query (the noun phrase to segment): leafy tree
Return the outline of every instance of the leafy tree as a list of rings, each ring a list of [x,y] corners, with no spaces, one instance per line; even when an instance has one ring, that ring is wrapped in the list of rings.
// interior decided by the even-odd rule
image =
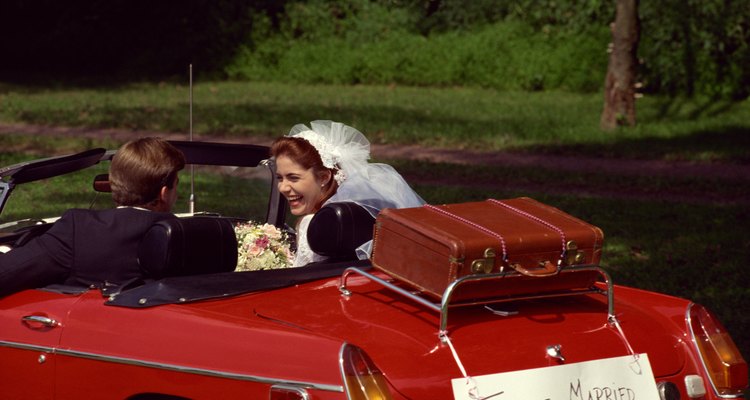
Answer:
[[[740,100],[747,98],[750,94],[750,48],[750,9],[746,0],[660,0],[643,2],[639,10],[645,33],[639,51],[643,63],[642,74],[646,91],[674,95],[706,94],[713,97]]]

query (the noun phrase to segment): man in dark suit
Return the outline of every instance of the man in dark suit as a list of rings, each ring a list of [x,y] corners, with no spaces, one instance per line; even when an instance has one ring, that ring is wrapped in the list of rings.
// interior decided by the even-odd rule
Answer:
[[[185,159],[182,153],[166,141],[156,138],[141,138],[124,144],[115,155],[111,163],[109,175],[113,200],[119,206],[115,209],[103,210],[73,209],[68,211],[46,232],[22,246],[0,255],[0,297],[25,289],[41,287],[56,283],[68,285],[101,287],[107,285],[117,285],[142,275],[137,259],[137,249],[140,239],[155,222],[175,217],[171,212],[177,196],[178,171],[184,168]]]

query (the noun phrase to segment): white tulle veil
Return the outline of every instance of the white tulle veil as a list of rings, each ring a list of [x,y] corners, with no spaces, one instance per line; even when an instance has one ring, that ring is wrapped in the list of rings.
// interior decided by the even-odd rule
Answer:
[[[303,124],[294,125],[287,136],[303,138],[313,145],[318,152],[325,167],[338,170],[334,177],[339,184],[338,191],[325,203],[348,201],[354,202],[362,206],[374,217],[384,208],[396,208],[415,207],[423,205],[424,201],[390,165],[378,163],[369,163],[370,153],[370,143],[364,135],[356,129],[343,123],[326,120],[319,120],[310,122],[310,127]],[[371,243],[366,243],[357,254],[363,259],[369,256]]]

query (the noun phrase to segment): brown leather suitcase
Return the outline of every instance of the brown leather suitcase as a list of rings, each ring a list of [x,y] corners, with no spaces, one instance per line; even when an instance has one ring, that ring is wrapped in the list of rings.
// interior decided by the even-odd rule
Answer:
[[[589,270],[577,270],[570,266],[596,264],[600,261],[603,238],[602,230],[555,208],[529,198],[505,199],[400,209],[383,209],[376,219],[373,249],[371,260],[374,267],[427,294],[440,298],[451,283],[465,276],[481,277],[493,275],[492,279],[473,279],[454,294],[451,301],[551,292],[592,286],[600,272]],[[498,279],[500,272],[505,276]]]

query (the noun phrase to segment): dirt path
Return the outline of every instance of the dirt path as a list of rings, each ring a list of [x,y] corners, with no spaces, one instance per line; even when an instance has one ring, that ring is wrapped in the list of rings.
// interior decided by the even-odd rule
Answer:
[[[748,186],[747,196],[732,195],[730,199],[714,193],[659,193],[658,197],[667,201],[679,201],[722,204],[750,203],[750,165],[740,165],[716,163],[669,162],[660,160],[639,160],[595,158],[513,153],[509,152],[485,152],[449,149],[429,148],[412,145],[402,146],[373,144],[372,156],[377,159],[407,159],[466,165],[529,167],[570,172],[597,172],[612,175],[614,180],[618,176],[657,176],[669,178],[697,178],[721,181],[729,185]],[[174,140],[187,140],[189,135],[182,133],[173,133],[67,127],[56,127],[16,124],[0,124],[0,134],[16,134],[48,136],[70,136],[97,139],[109,139],[120,142],[141,136],[159,136]],[[654,193],[638,193],[638,189],[624,191],[600,190],[596,188],[575,188],[533,187],[529,185],[514,186],[502,185],[505,189],[568,193],[609,197],[654,199]],[[270,144],[273,138],[245,138],[233,136],[209,136],[201,135],[194,138],[198,140],[237,143]],[[455,185],[458,183],[444,181],[437,177],[421,179],[414,183]],[[467,182],[457,184],[472,187],[499,187],[500,183],[493,185]]]

